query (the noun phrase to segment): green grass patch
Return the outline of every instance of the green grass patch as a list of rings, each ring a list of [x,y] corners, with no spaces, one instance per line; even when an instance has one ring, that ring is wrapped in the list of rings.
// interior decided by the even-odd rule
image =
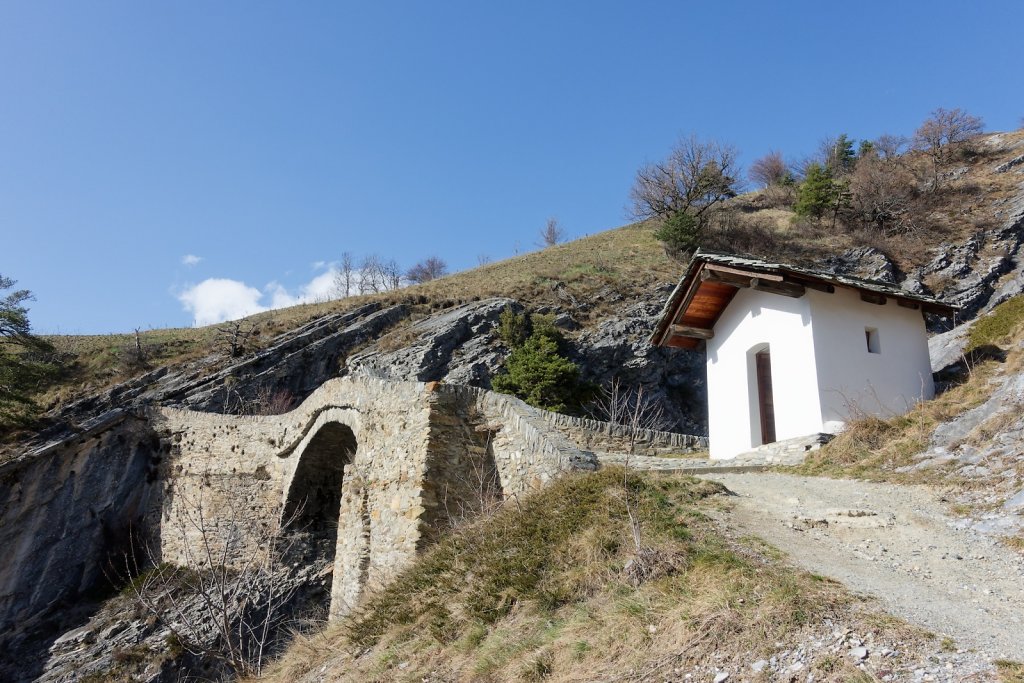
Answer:
[[[977,319],[971,327],[965,354],[986,346],[997,346],[1017,331],[1024,323],[1024,295],[1019,295],[1008,300],[997,306],[987,315]]]

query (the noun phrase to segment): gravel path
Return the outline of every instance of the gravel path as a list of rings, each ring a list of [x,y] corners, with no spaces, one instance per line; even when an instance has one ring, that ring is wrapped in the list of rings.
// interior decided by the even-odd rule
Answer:
[[[939,502],[936,492],[927,488],[765,473],[700,475],[723,484],[736,494],[719,514],[719,520],[741,534],[756,535],[789,555],[795,563],[811,571],[836,579],[855,591],[875,596],[885,610],[942,636],[950,636],[960,648],[971,648],[988,657],[1024,661],[1024,559],[987,536],[956,527]]]

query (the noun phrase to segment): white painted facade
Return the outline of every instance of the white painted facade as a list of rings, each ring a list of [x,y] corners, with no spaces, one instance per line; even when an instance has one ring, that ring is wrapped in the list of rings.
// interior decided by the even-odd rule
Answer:
[[[831,294],[809,289],[800,299],[745,288],[739,290],[714,327],[714,337],[707,341],[708,420],[711,458],[730,459],[763,443],[754,354],[767,349],[770,355],[776,441],[817,433],[841,431],[848,419],[862,415],[889,416],[904,413],[917,402],[934,394],[924,320],[921,311],[899,306],[893,299],[882,305],[863,302],[856,290],[839,287]]]

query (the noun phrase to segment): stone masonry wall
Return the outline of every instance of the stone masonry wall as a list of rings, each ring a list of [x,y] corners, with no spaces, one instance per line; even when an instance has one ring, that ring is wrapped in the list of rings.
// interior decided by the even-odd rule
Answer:
[[[294,410],[281,416],[229,416],[162,408],[152,418],[162,438],[173,445],[160,473],[165,482],[158,508],[151,508],[151,518],[161,526],[160,548],[163,561],[182,562],[211,537],[217,550],[226,547],[232,560],[246,556],[260,540],[236,522],[240,519],[278,523],[298,465],[316,447],[317,435],[328,425],[345,425],[355,437],[355,454],[336,454],[345,459],[335,556],[331,614],[337,617],[352,608],[363,590],[380,588],[456,515],[471,511],[480,497],[479,484],[486,479],[496,495],[508,497],[543,485],[562,470],[597,468],[595,456],[574,447],[560,434],[548,428],[541,412],[512,398],[465,387],[414,382],[393,382],[361,376],[329,380]],[[180,523],[202,509],[203,532],[193,523]]]
[[[627,453],[630,448],[629,429],[622,425],[591,419],[574,417],[558,413],[542,411],[544,420],[581,447],[593,451],[617,453]],[[686,453],[708,449],[708,437],[646,429],[638,430],[632,446],[634,455],[651,456]]]

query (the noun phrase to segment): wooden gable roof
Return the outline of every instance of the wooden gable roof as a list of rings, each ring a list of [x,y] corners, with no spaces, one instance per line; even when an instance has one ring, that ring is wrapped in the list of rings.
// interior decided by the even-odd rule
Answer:
[[[715,324],[740,288],[750,288],[789,297],[802,297],[808,288],[833,293],[838,286],[859,291],[862,300],[883,306],[890,298],[905,307],[943,316],[951,315],[957,309],[933,297],[910,293],[891,284],[733,255],[698,250],[691,260],[683,277],[667,301],[651,339],[653,345],[695,349],[705,340],[712,338]]]

